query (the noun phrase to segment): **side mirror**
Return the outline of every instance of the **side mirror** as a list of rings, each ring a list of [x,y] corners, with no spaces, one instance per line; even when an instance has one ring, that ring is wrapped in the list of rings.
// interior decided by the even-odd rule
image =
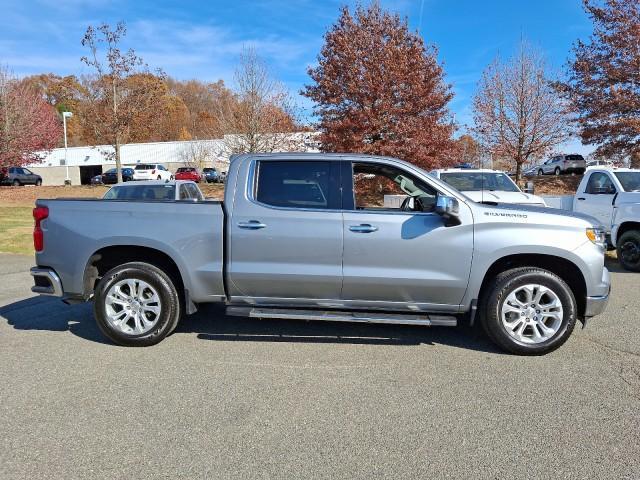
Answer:
[[[446,226],[457,225],[460,223],[459,218],[459,204],[458,200],[453,197],[441,195],[438,195],[436,202],[435,212],[440,215],[447,220]]]
[[[533,195],[535,191],[534,184],[532,181],[527,181],[529,182],[526,182],[524,190],[523,189],[524,193],[531,194]]]

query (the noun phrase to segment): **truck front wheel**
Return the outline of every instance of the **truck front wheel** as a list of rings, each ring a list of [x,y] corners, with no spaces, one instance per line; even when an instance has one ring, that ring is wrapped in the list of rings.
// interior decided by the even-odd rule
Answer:
[[[509,270],[499,274],[481,301],[480,310],[482,324],[490,339],[503,349],[509,352],[521,355],[541,355],[557,349],[568,339],[574,328],[576,320],[576,301],[570,288],[560,277],[544,269],[529,267],[522,267]]]
[[[617,241],[617,255],[622,267],[627,270],[636,272],[640,272],[640,231],[636,230],[631,230],[623,233]]]
[[[178,292],[168,275],[153,265],[140,262],[132,262],[115,267],[104,275],[95,290],[94,303],[94,312],[98,327],[110,339],[116,344],[124,346],[150,346],[158,343],[174,330],[180,316],[180,302]]]

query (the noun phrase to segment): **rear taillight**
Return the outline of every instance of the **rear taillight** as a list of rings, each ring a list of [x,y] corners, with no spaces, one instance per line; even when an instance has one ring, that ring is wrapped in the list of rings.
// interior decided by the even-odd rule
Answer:
[[[38,206],[33,209],[33,215],[35,222],[33,234],[34,247],[37,253],[44,249],[44,237],[43,232],[41,228],[41,221],[47,218],[49,214],[48,207]]]

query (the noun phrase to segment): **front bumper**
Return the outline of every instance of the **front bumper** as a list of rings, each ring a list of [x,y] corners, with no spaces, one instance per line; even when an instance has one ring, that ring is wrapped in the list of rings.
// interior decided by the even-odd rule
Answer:
[[[59,277],[54,270],[49,268],[34,267],[29,271],[34,278],[34,286],[31,287],[31,291],[38,294],[59,297],[63,297],[64,293],[61,281]]]
[[[611,287],[610,274],[608,269],[604,268],[603,272],[602,283],[606,288],[606,292],[604,295],[592,296],[587,296],[586,301],[584,317],[587,318],[591,318],[604,312],[608,303],[610,294]]]

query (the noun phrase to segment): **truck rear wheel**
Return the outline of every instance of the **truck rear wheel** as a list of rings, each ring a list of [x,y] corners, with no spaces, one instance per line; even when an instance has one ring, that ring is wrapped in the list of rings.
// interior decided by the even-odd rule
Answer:
[[[98,327],[110,339],[116,344],[124,346],[150,346],[158,343],[174,330],[180,316],[180,300],[177,290],[168,275],[153,265],[140,262],[132,262],[115,267],[104,275],[95,290],[94,305],[94,312]]]
[[[640,231],[636,230],[631,230],[623,233],[617,241],[617,256],[622,267],[627,270],[636,272],[640,272]]]
[[[498,275],[493,286],[484,296],[481,302],[480,311],[482,324],[490,339],[503,349],[509,352],[521,355],[541,355],[557,349],[568,339],[574,328],[576,320],[576,301],[570,288],[560,277],[544,269],[529,267],[523,267],[506,271]]]

